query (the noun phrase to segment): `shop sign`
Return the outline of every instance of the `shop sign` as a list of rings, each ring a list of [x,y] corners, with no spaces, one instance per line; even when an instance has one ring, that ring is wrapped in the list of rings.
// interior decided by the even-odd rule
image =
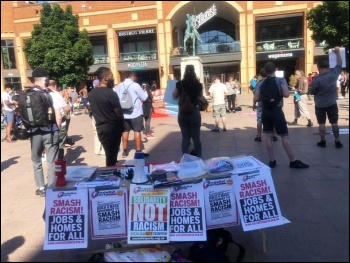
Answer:
[[[261,52],[256,54],[256,59],[259,60],[267,60],[284,59],[301,57],[305,56],[305,51],[303,50],[298,50],[296,51],[283,51],[277,52],[261,53]]]
[[[128,68],[134,70],[142,70],[146,68],[147,68],[147,62],[130,62],[132,63],[128,63]]]
[[[118,32],[118,36],[125,36],[142,35],[151,34],[155,34],[156,29],[154,28],[150,28],[152,29],[139,29],[135,30],[121,31]]]
[[[213,4],[213,6],[208,9],[204,14],[202,12],[196,16],[196,29],[197,29],[203,24],[216,15],[217,15],[217,10],[215,4]]]

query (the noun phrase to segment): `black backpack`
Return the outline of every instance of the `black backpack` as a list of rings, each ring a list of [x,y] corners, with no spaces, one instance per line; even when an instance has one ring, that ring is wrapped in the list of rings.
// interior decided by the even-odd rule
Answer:
[[[25,92],[22,92],[19,96],[19,107],[20,113],[24,126],[28,129],[34,128],[45,127],[51,124],[51,128],[55,121],[55,111],[54,111],[52,99],[49,93],[52,91],[46,90],[36,86],[36,87],[30,89]],[[51,112],[51,114],[48,113]]]
[[[181,82],[182,92],[179,99],[179,109],[182,114],[189,114],[193,113],[195,107],[191,100],[191,98],[187,92],[185,92],[183,87],[182,80]]]
[[[262,102],[263,108],[270,110],[276,108],[279,104],[283,97],[282,95],[281,88],[278,86],[276,77],[272,77],[268,76],[263,82],[260,87],[260,101]]]

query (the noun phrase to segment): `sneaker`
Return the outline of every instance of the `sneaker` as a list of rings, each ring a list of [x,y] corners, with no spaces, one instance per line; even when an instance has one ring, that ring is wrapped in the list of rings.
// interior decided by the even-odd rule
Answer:
[[[277,136],[273,136],[273,141],[278,141],[278,137]]]
[[[290,162],[290,163],[289,167],[292,168],[309,168],[309,165],[308,165],[304,163],[299,160],[295,160],[294,162]]]
[[[220,132],[219,128],[217,127],[213,129],[211,129],[211,132]]]
[[[269,161],[269,167],[271,168],[275,168],[276,166],[276,160],[272,161]]]
[[[257,135],[255,139],[253,140],[257,142],[262,142],[262,141],[261,137]]]
[[[326,148],[326,140],[322,140],[316,144],[318,145],[317,146],[319,147]]]
[[[128,156],[128,154],[127,150],[124,150],[122,154],[123,159],[124,158]]]
[[[228,130],[225,128],[222,130],[225,132]]]
[[[307,125],[305,126],[309,127],[312,127],[313,125],[312,121],[309,121]]]
[[[71,138],[67,138],[65,144],[67,144],[71,146],[73,146],[75,143],[73,139]]]
[[[298,123],[294,121],[288,124],[292,126],[297,126],[298,124]]]
[[[45,197],[45,189],[41,189],[41,191],[38,187],[38,189],[36,189],[35,193],[36,195],[40,195],[41,197]]]
[[[152,134],[147,134],[146,137],[148,140],[155,139],[156,137]]]
[[[335,147],[338,148],[342,148],[343,146],[343,144],[339,141],[335,141]]]

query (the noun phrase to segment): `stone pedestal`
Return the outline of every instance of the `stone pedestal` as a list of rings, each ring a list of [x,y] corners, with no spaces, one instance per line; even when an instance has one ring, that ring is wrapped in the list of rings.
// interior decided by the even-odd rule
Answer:
[[[195,72],[201,84],[202,83],[204,86],[204,78],[202,61],[200,58],[200,57],[193,56],[191,57],[185,57],[181,59],[181,79],[182,79],[184,74],[186,65],[194,65]]]

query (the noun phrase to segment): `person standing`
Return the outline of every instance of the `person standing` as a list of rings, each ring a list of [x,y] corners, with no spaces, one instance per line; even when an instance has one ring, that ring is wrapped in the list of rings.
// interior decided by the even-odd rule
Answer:
[[[143,103],[142,105],[143,109],[143,114],[145,122],[145,130],[146,138],[149,140],[154,139],[156,138],[154,134],[154,133],[151,132],[151,121],[153,110],[153,96],[151,92],[150,86],[146,83],[142,83],[142,89],[147,91],[148,97]]]
[[[345,70],[342,70],[341,73],[340,85],[341,89],[341,94],[344,99],[345,97],[346,89],[348,80],[347,77]]]
[[[308,80],[305,76],[304,72],[301,70],[295,70],[295,75],[298,81],[297,86],[297,90],[296,90],[300,95],[300,99],[294,101],[294,114],[295,118],[294,121],[289,125],[298,125],[297,121],[299,117],[304,117],[306,118],[308,122],[306,126],[308,127],[312,127],[314,125],[313,124],[310,118],[310,114],[307,108],[308,93],[309,91],[308,84]]]
[[[79,92],[80,95],[82,99],[82,102],[84,106],[84,113],[86,114],[90,113],[88,111],[88,92],[86,84]]]
[[[190,98],[192,104],[195,106],[193,112],[188,114],[179,111],[178,118],[178,122],[181,132],[182,137],[182,141],[181,148],[182,154],[189,154],[189,148],[192,138],[194,149],[194,155],[201,158],[202,156],[202,146],[200,138],[201,116],[198,105],[198,97],[203,91],[201,83],[197,79],[196,73],[193,65],[186,65],[184,74],[182,80],[177,82],[174,90],[172,94],[173,98],[179,98],[185,91]]]
[[[69,95],[69,100],[71,104],[71,116],[74,116],[75,114],[75,106],[79,96],[74,87],[72,87],[70,92]]]
[[[262,102],[262,115],[263,131],[266,135],[266,148],[270,159],[269,164],[270,168],[276,168],[276,160],[274,155],[273,146],[273,129],[275,128],[277,134],[281,136],[282,142],[283,147],[287,154],[290,161],[289,168],[308,168],[308,165],[295,158],[293,150],[289,139],[287,123],[282,109],[283,105],[283,97],[288,99],[289,93],[288,84],[284,78],[276,78],[275,75],[276,68],[273,62],[267,62],[264,66],[264,70],[267,76],[267,77],[260,85],[256,86],[253,102],[253,110],[257,109],[256,103],[260,101]],[[270,84],[274,81],[276,82],[275,88],[279,88],[278,92],[280,95],[279,101],[276,101],[276,106],[270,109],[264,105],[264,101],[261,95],[265,96],[269,92],[265,90],[272,87],[270,86],[266,87],[267,83],[263,83],[268,80]]]
[[[226,82],[227,91],[227,95],[228,111],[230,113],[235,113],[235,105],[237,90],[237,86],[235,82],[234,81],[234,76],[232,75],[230,75],[228,81],[229,82]]]
[[[58,159],[63,159],[64,157],[64,149],[66,141],[68,137],[68,130],[67,119],[66,114],[69,114],[71,108],[69,104],[68,105],[66,101],[62,94],[58,91],[57,90],[57,82],[54,80],[50,80],[49,83],[48,89],[50,89],[53,93],[57,94],[58,99],[59,97],[60,105],[60,112],[62,119],[61,123],[61,127],[59,131],[59,152]]]
[[[128,157],[128,144],[129,134],[132,129],[134,133],[134,139],[136,148],[136,152],[142,152],[141,147],[141,132],[144,128],[143,121],[143,113],[142,102],[146,100],[148,97],[146,90],[143,90],[140,85],[136,81],[137,77],[135,72],[129,72],[126,79],[117,86],[114,90],[118,95],[119,98],[121,98],[124,91],[128,88],[128,91],[131,95],[134,106],[132,112],[124,112],[124,125],[125,129],[122,136],[122,142],[123,150],[122,157]],[[150,155],[148,153],[144,153],[145,158]]]
[[[318,61],[317,65],[319,73],[318,75],[314,77],[310,91],[310,94],[314,95],[315,107],[315,112],[316,116],[319,126],[319,131],[321,140],[317,144],[318,147],[326,148],[326,141],[325,137],[326,133],[326,118],[328,117],[329,122],[332,126],[332,130],[335,140],[335,148],[341,148],[344,146],[340,141],[339,136],[339,132],[338,119],[339,119],[337,102],[338,94],[338,90],[336,84],[336,82],[341,71],[342,59],[340,53],[339,47],[335,47],[334,51],[337,57],[337,64],[334,69],[329,69],[329,61],[325,59]]]
[[[14,112],[18,103],[17,101],[13,100],[12,99],[11,93],[14,86],[10,83],[6,83],[4,89],[5,87],[4,91],[1,96],[2,102],[4,106],[4,115],[6,118],[7,123],[6,130],[6,135],[5,139],[6,139],[8,143],[12,143],[16,140],[12,137],[12,131],[14,126],[15,116],[15,112]]]
[[[118,162],[117,157],[123,131],[124,131],[124,119],[119,99],[113,90],[114,84],[114,79],[113,74],[109,68],[105,67],[100,67],[96,72],[100,84],[89,93],[89,102],[91,113],[95,120],[98,137],[104,149],[106,157],[106,166],[113,166]]]
[[[262,105],[261,101],[259,101],[256,109],[257,119],[257,135],[254,141],[258,142],[262,142],[261,133],[262,135]],[[264,68],[263,67],[260,71],[260,73],[257,78],[257,82],[253,90],[253,96],[255,93],[255,88],[258,86],[260,86],[263,80],[266,79],[267,76],[264,70]],[[273,129],[273,141],[278,141],[278,139],[275,129]]]
[[[222,83],[220,81],[220,76],[216,75],[213,80],[214,83],[210,86],[209,91],[210,95],[213,99],[212,105],[213,109],[213,116],[215,120],[215,128],[210,131],[215,132],[220,132],[219,125],[220,119],[220,117],[223,125],[223,131],[225,132],[227,131],[226,126],[226,114],[225,97],[228,93],[227,87]]]
[[[42,161],[41,157],[44,149],[46,154],[47,170],[47,175],[48,179],[47,184],[49,186],[55,182],[55,161],[57,160],[59,151],[59,130],[60,130],[62,121],[60,95],[51,91],[49,94],[51,96],[54,110],[55,122],[44,127],[34,128],[30,128],[29,130],[32,134],[30,138],[31,142],[31,157],[33,164],[35,181],[37,189],[36,188],[35,194],[45,198],[45,183],[43,171]],[[40,89],[47,89],[49,72],[43,68],[39,67],[33,70],[32,76],[34,77],[34,91],[38,91]]]

